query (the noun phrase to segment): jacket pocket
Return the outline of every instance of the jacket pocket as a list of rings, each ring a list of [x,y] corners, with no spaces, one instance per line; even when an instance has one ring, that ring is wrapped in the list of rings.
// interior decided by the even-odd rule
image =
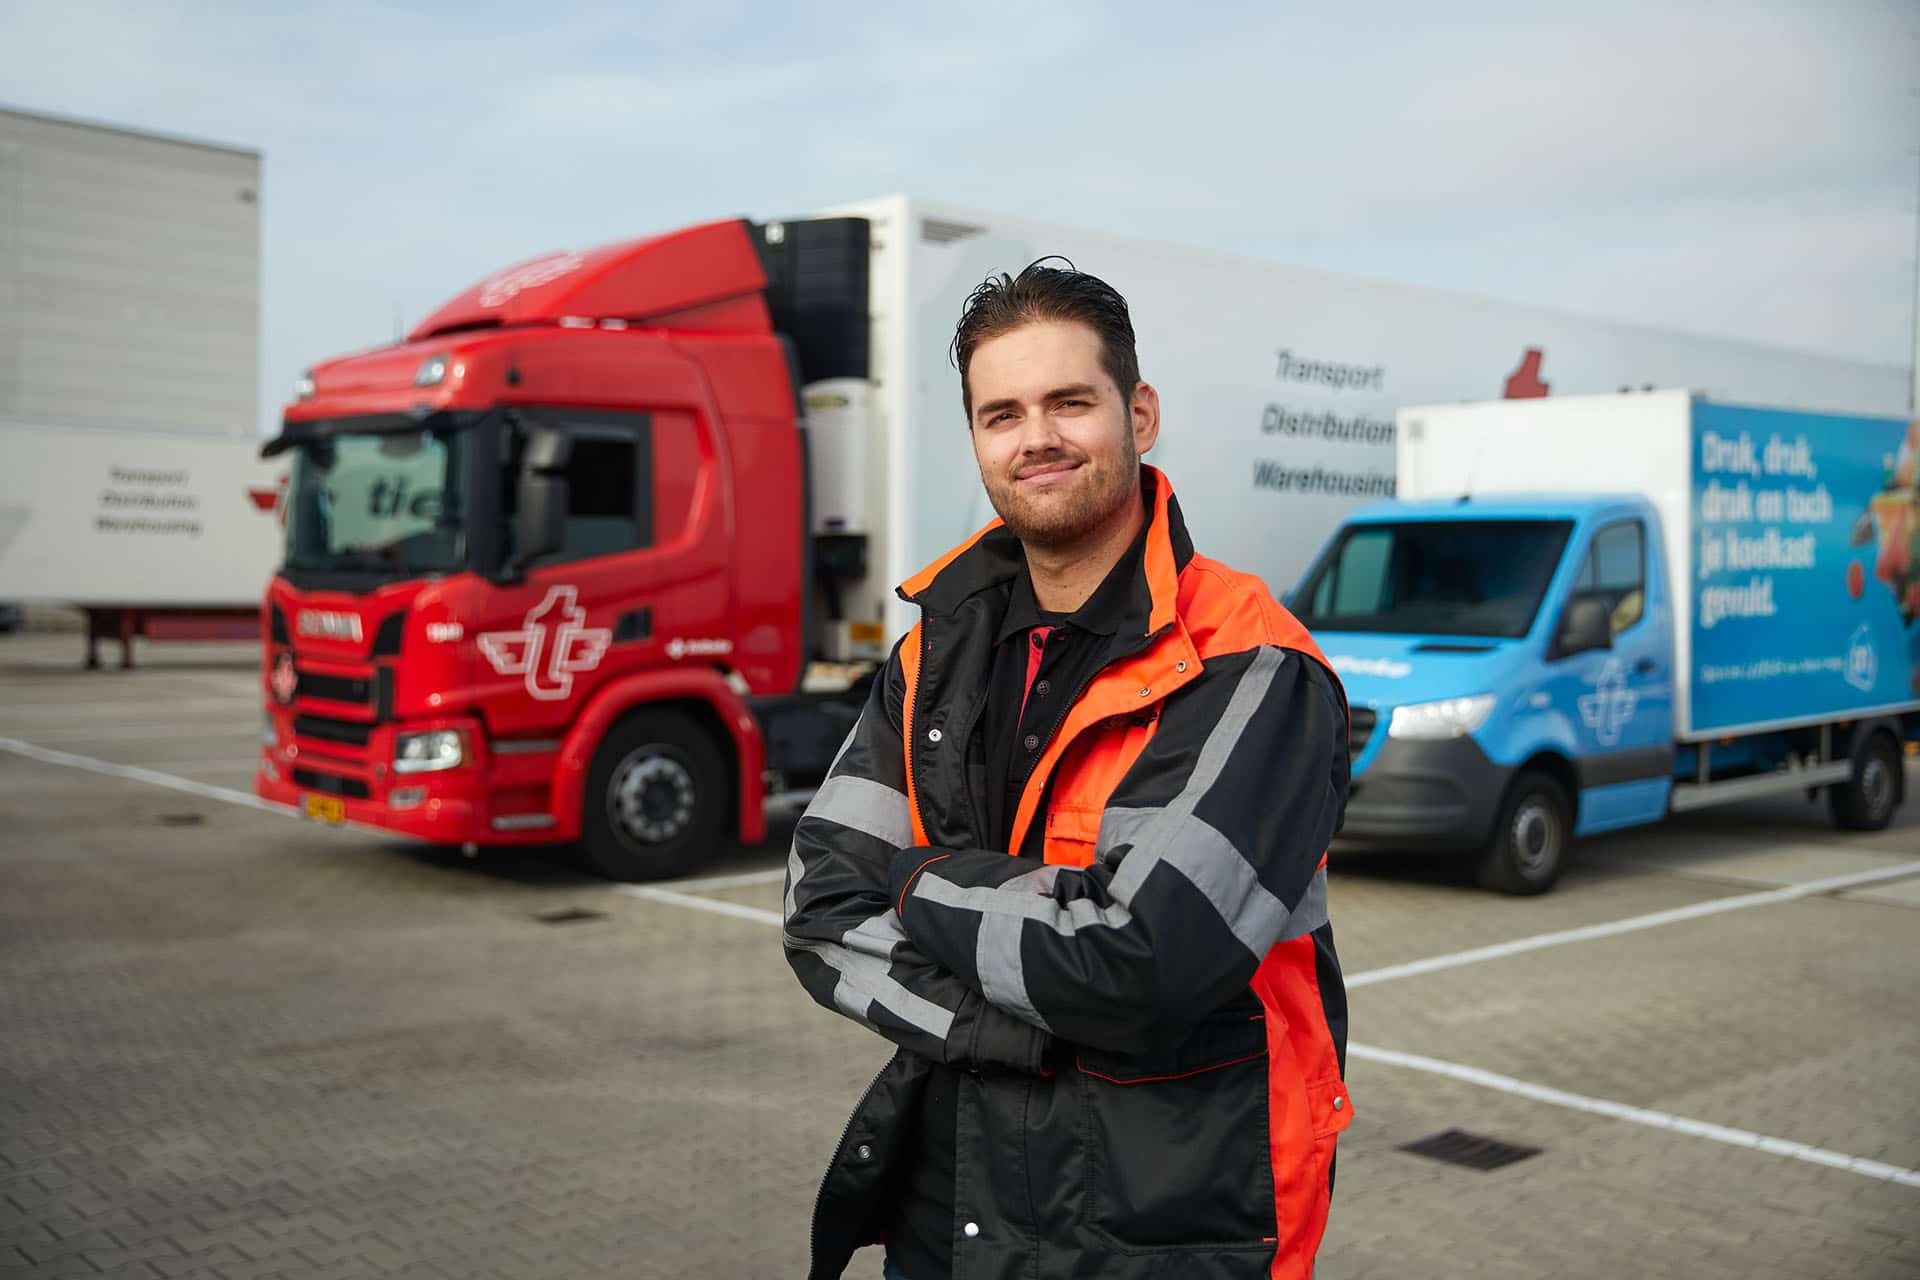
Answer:
[[[1309,1083],[1306,1087],[1314,1137],[1317,1141],[1332,1138],[1347,1128],[1352,1118],[1352,1107],[1345,1082],[1337,1074]]]
[[[1268,1064],[1264,1018],[1235,1012],[1206,1021],[1172,1052],[1126,1057],[1082,1049],[1075,1064],[1084,1102],[1088,1217],[1090,1226],[1126,1250],[1272,1248],[1276,1233],[1267,1104]]]
[[[1093,864],[1103,810],[1100,806],[1077,806],[1056,801],[1049,807],[1045,822],[1044,847],[1044,861],[1049,864],[1076,867],[1087,867]]]

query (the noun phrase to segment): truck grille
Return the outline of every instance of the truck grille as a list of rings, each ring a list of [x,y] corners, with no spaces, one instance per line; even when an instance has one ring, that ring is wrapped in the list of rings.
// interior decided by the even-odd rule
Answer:
[[[369,679],[337,676],[302,671],[298,679],[298,694],[302,696],[343,703],[363,705],[370,704],[373,699],[373,682]]]
[[[295,716],[293,726],[296,736],[355,746],[366,747],[373,729],[373,725],[308,714]]]
[[[311,791],[357,799],[367,799],[370,793],[367,784],[359,780],[305,768],[296,768],[292,773],[296,784]]]
[[[1364,750],[1370,740],[1376,726],[1377,716],[1373,709],[1360,707],[1350,709],[1350,761],[1357,758]]]

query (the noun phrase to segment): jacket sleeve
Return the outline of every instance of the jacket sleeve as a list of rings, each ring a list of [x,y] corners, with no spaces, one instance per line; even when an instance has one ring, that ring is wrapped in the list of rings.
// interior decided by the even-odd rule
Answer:
[[[896,859],[891,884],[908,938],[995,1004],[1068,1041],[1130,1054],[1163,1047],[1247,985],[1273,945],[1309,934],[1328,920],[1324,856],[1343,809],[1349,777],[1345,700],[1324,668],[1296,652],[1265,646],[1208,660],[1202,676],[1167,699],[1149,744],[1107,801],[1093,864],[1080,870],[974,850],[915,849]]]
[[[896,649],[827,777],[797,825],[788,861],[784,905],[784,947],[789,963],[812,998],[924,1057],[972,1070],[993,1066],[1037,1073],[1049,1038],[1044,1030],[991,1005],[982,994],[922,952],[903,931],[888,890],[891,865],[902,849],[913,843],[900,724],[904,685]]]

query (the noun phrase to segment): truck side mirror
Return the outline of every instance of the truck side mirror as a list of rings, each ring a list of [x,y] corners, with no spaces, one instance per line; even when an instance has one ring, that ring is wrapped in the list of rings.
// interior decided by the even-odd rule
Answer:
[[[515,533],[515,550],[512,567],[516,574],[541,557],[561,550],[565,544],[566,519],[570,495],[565,472],[570,460],[572,440],[565,432],[541,427],[530,434],[522,459],[519,476]]]
[[[1563,615],[1548,659],[1558,659],[1593,650],[1612,648],[1611,611],[1603,600],[1581,597],[1570,601]]]

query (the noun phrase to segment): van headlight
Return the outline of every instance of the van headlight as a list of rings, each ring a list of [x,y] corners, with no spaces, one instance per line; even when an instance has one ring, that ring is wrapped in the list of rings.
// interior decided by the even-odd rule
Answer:
[[[1482,694],[1397,707],[1393,712],[1388,731],[1390,737],[1405,740],[1441,740],[1465,736],[1475,731],[1485,723],[1496,703],[1496,694]]]
[[[395,745],[394,772],[405,774],[442,771],[458,767],[465,762],[464,735],[453,728],[398,735]]]

